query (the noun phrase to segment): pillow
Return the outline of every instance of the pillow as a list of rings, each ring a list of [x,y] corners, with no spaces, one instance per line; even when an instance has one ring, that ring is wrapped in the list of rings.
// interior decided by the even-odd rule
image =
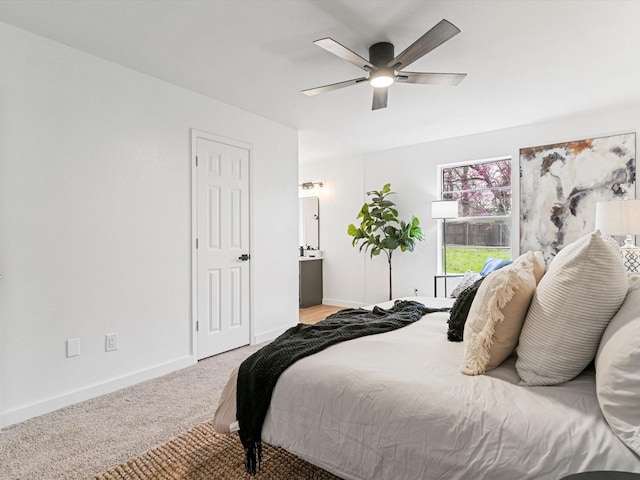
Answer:
[[[448,321],[449,328],[447,334],[449,341],[459,342],[463,340],[463,333],[466,320],[472,303],[481,284],[484,279],[481,276],[477,281],[460,293],[450,311],[450,317]]]
[[[232,371],[232,372],[222,392],[215,411],[213,420],[214,430],[219,433],[231,433],[231,427],[234,422],[236,422],[236,403],[237,381],[239,366]]]
[[[640,281],[636,281],[630,287],[622,306],[606,328],[599,346],[595,361],[596,373],[596,388],[598,400],[603,414],[611,428],[622,441],[638,455],[640,455],[640,310]]]
[[[472,270],[467,270],[464,275],[462,279],[454,289],[450,296],[455,298],[464,290],[473,284],[482,277],[479,273],[471,271]]]
[[[483,267],[480,272],[480,275],[484,277],[493,271],[497,270],[511,263],[511,261],[489,257],[486,261]]]
[[[535,292],[520,335],[517,353],[516,369],[524,385],[552,385],[565,382],[577,376],[593,359],[605,328],[624,300],[627,290],[627,275],[621,259],[617,243],[612,238],[603,239],[599,231],[595,231],[564,247],[553,259]]]
[[[528,308],[537,285],[544,271],[544,260],[541,252],[529,251],[501,269],[490,273],[485,279],[473,301],[464,329],[464,359],[461,371],[468,375],[478,375],[497,367],[514,351]]]

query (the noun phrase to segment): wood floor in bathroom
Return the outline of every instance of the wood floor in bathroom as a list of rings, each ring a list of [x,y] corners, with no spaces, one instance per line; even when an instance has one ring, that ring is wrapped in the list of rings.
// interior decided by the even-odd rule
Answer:
[[[304,308],[299,309],[299,322],[301,323],[312,324],[324,319],[329,315],[343,309],[344,307],[335,306],[329,305],[318,305],[310,307]]]

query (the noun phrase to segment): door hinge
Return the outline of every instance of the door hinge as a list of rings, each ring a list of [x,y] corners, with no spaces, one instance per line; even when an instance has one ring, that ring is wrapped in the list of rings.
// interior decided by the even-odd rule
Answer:
[[[199,329],[199,321],[197,321],[196,324],[196,330],[198,333]]]
[[[195,248],[198,249],[199,247],[199,240],[197,237],[195,240]]]
[[[198,167],[198,156],[196,156],[195,159],[195,166]]]

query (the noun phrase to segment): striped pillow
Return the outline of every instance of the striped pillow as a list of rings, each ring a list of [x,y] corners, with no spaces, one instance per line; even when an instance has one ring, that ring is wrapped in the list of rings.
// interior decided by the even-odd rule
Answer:
[[[593,360],[604,330],[624,300],[627,289],[627,274],[621,261],[617,243],[611,238],[603,239],[599,231],[595,231],[564,247],[554,258],[536,289],[520,335],[517,355],[516,369],[524,385],[551,385],[565,382],[575,377]]]

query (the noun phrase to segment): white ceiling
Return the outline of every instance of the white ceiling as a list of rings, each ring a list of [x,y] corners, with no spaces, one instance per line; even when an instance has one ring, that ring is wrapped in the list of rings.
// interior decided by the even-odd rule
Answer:
[[[531,123],[588,110],[640,99],[640,63],[637,50],[640,45],[640,1],[588,0],[437,0],[270,0],[156,1],[0,0],[0,21],[4,22],[293,127],[299,130],[301,161],[366,152]],[[371,112],[371,87],[365,83],[310,98],[299,93],[304,89],[362,76],[362,71],[311,43],[328,35],[367,59],[370,44],[389,40],[398,54],[444,17],[463,32],[410,66],[411,71],[469,73],[458,87],[395,84],[390,88],[388,108]]]

